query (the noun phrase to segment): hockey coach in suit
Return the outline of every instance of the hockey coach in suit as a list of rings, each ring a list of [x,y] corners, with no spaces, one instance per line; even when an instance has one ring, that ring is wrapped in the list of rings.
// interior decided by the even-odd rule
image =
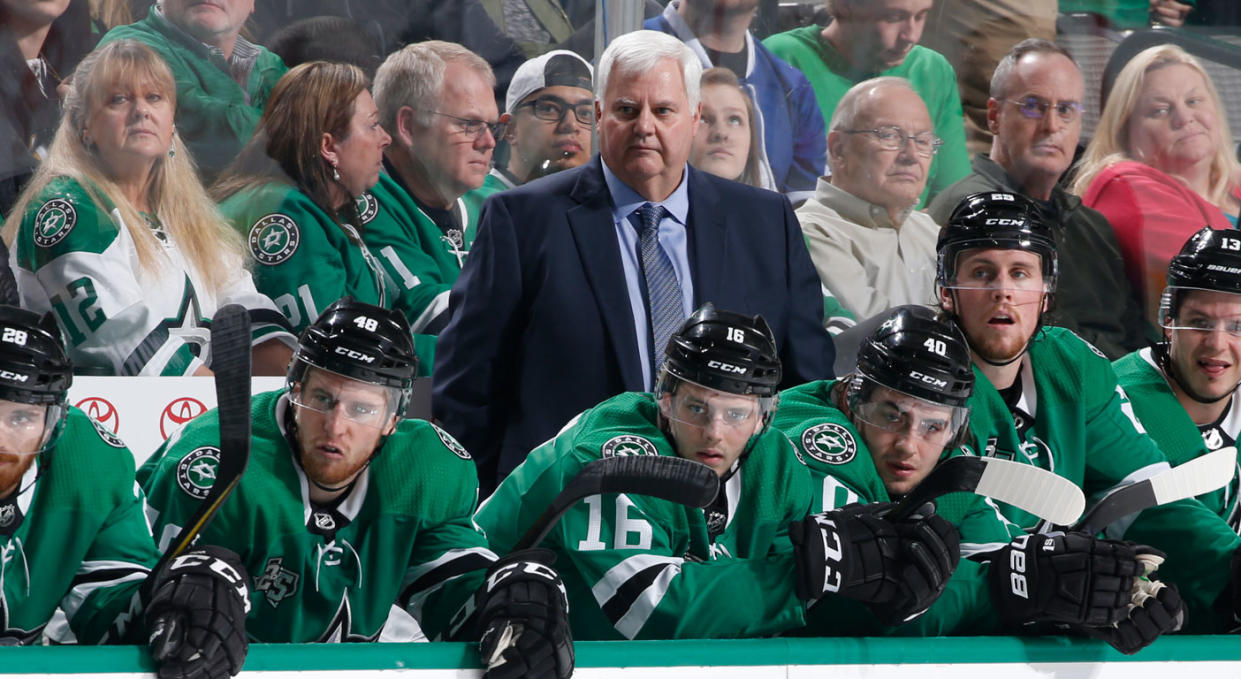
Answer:
[[[835,351],[823,325],[821,288],[789,201],[779,194],[719,179],[686,164],[699,115],[700,62],[690,49],[670,35],[641,30],[616,38],[601,57],[595,85],[600,154],[583,166],[492,196],[483,209],[476,241],[449,299],[451,320],[439,338],[432,396],[433,415],[476,457],[484,496],[536,446],[551,437],[579,412],[623,391],[650,391],[669,336],[694,309],[707,302],[745,314],[763,314],[778,342],[786,386],[830,376]]]

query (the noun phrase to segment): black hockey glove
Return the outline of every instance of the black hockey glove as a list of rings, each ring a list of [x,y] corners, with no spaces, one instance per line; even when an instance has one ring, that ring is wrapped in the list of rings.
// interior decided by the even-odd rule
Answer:
[[[864,602],[884,625],[896,625],[911,619],[926,610],[942,592],[959,561],[959,535],[955,527],[931,511],[894,522],[882,517],[893,507],[891,503],[852,504],[830,512],[812,515],[790,524],[789,530],[796,557],[796,591],[801,600],[812,602],[827,594],[836,594]]]
[[[208,546],[190,551],[172,560],[164,571],[152,576],[158,578],[151,588],[152,596],[145,613],[149,647],[161,679],[224,679],[241,671],[248,649],[245,622],[250,608],[246,572],[235,552],[216,546]]]
[[[991,564],[991,583],[996,605],[1005,623],[1016,626],[1034,622],[1061,623],[1092,626],[1110,625],[1125,618],[1135,577],[1141,569],[1133,544],[1101,539],[1080,532],[1022,535],[994,554]]]
[[[1104,640],[1120,652],[1130,655],[1151,644],[1162,634],[1178,631],[1183,627],[1185,620],[1184,604],[1176,587],[1151,578],[1152,574],[1164,560],[1163,553],[1146,546],[1137,546],[1138,558],[1144,566],[1144,576],[1135,578],[1126,618],[1113,625],[1082,628],[1087,635]]]
[[[479,652],[486,669],[484,679],[566,679],[572,675],[574,664],[574,651],[569,627],[567,594],[559,575],[550,567],[555,561],[554,553],[544,549],[529,549],[510,554],[492,565],[477,595],[478,624],[480,631]]]

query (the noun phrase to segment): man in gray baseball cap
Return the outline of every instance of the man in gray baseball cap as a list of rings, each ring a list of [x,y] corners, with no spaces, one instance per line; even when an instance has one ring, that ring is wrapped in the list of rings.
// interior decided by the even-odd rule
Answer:
[[[507,164],[493,169],[491,173],[503,181],[508,189],[538,177],[585,164],[592,154],[592,131],[595,119],[591,66],[576,53],[557,49],[525,62],[516,72],[507,93],[505,111],[500,120],[508,123],[506,138],[511,152]]]

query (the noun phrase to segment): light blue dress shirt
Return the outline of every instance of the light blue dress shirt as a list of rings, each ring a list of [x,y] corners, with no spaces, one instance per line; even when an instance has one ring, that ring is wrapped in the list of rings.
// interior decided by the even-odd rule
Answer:
[[[620,180],[603,161],[602,169],[612,202],[612,215],[619,246],[634,325],[645,390],[653,391],[651,362],[652,340],[638,244],[639,237],[635,212],[648,201]],[[685,167],[680,184],[664,201],[654,203],[664,207],[666,212],[659,225],[658,238],[661,247],[670,260],[681,290],[683,312],[686,318],[693,310],[693,285],[688,258],[688,240],[686,227],[688,220],[689,201],[687,184],[688,166]]]

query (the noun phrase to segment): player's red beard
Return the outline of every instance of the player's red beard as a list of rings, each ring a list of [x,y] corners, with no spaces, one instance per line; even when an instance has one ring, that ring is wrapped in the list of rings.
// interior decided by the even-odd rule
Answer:
[[[22,477],[33,463],[36,455],[20,455],[9,453],[0,453],[0,498],[5,498],[15,491]]]

